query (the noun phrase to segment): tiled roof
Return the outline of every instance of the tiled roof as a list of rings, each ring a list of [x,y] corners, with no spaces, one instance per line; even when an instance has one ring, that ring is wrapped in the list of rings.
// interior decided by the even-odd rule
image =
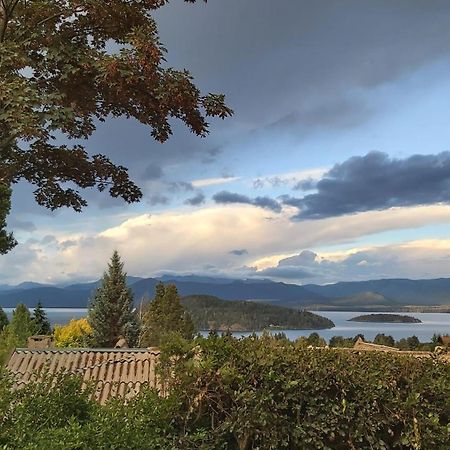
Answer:
[[[354,345],[353,349],[358,350],[367,350],[391,352],[399,352],[400,350],[394,347],[387,346],[363,341],[360,336]]]
[[[143,386],[149,386],[161,390],[161,386],[155,370],[160,351],[154,347],[146,349],[15,349],[6,366],[15,376],[16,388],[34,379],[38,379],[44,372],[54,374],[60,372],[78,374],[82,376],[85,383],[94,382],[96,399],[103,403],[109,398],[118,396],[129,398],[137,394]]]

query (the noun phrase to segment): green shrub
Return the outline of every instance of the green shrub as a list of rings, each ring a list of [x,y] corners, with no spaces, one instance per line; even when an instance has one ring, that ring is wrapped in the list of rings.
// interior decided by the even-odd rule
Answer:
[[[267,335],[237,340],[230,336],[213,335],[187,342],[175,334],[163,349],[161,371],[170,377],[170,395],[164,399],[151,390],[145,390],[126,404],[119,400],[113,400],[102,406],[92,400],[90,390],[81,390],[81,378],[65,375],[32,383],[20,390],[11,390],[11,381],[4,371],[0,373],[0,448],[33,450],[44,449],[147,449],[151,450],[228,449],[297,449],[302,450],[325,449],[342,450],[371,449],[450,449],[450,367],[431,359],[421,360],[405,355],[371,352],[359,354],[337,350],[308,348],[303,341],[294,343]]]
[[[261,339],[250,338],[241,340],[215,337],[199,340],[188,354],[185,347],[177,354],[173,348],[170,356],[166,355],[165,367],[176,375],[173,384],[174,394],[184,403],[179,419],[196,428],[201,427],[209,430],[209,438],[214,443],[208,448],[313,449],[385,449],[390,448],[413,449],[426,449],[449,448],[450,384],[450,366],[430,360],[420,360],[410,356],[379,353],[356,354],[334,350],[308,349],[303,344],[293,345],[266,337]]]

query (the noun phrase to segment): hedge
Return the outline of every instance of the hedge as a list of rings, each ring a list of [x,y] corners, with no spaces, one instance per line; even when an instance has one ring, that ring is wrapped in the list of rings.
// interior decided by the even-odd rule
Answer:
[[[314,349],[265,336],[238,340],[228,336],[211,336],[190,342],[174,339],[163,348],[162,370],[170,384],[170,395],[162,399],[153,391],[146,391],[127,404],[114,399],[102,407],[90,399],[89,392],[81,392],[81,380],[62,376],[55,388],[49,389],[50,380],[35,383],[20,391],[9,391],[7,374],[3,374],[0,384],[0,444],[7,448],[34,449],[240,449],[350,449],[450,449],[450,366],[431,359],[420,360],[410,356],[373,352],[359,354],[329,349]]]

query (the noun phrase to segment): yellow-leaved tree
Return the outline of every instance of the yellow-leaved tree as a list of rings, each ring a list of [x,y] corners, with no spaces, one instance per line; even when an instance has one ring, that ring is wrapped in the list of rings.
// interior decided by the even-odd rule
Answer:
[[[79,348],[87,346],[88,341],[92,333],[92,329],[86,318],[82,318],[78,319],[73,319],[65,326],[56,325],[54,329],[54,338],[56,347],[65,348]]]

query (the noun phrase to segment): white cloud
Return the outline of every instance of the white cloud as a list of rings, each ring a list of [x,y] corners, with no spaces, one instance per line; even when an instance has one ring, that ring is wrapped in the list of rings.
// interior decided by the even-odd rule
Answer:
[[[113,250],[118,249],[124,259],[128,274],[146,276],[163,271],[195,272],[200,273],[210,272],[249,275],[253,266],[259,270],[275,267],[280,260],[299,253],[303,249],[325,248],[334,245],[344,243],[351,245],[363,236],[389,230],[414,228],[429,224],[450,222],[450,206],[441,205],[370,212],[344,217],[315,221],[291,222],[291,210],[285,209],[280,215],[247,205],[205,207],[194,210],[183,209],[151,215],[144,214],[128,218],[115,226],[106,228],[99,233],[92,232],[72,234],[61,232],[49,233],[55,238],[24,242],[11,253],[0,258],[0,282],[16,282],[25,280],[44,281],[95,278],[101,275]],[[450,246],[447,242],[432,240],[393,245],[396,253],[389,253],[389,247],[384,247],[378,259],[368,257],[376,253],[369,251],[354,264],[368,261],[357,266],[369,278],[380,274],[382,269],[374,270],[374,264],[379,264],[383,257],[391,257],[392,269],[385,265],[386,274],[393,276],[410,273],[411,277],[442,275],[445,271],[444,266],[435,264],[436,258],[444,258]],[[321,254],[325,259],[337,262],[350,259],[353,253],[365,250],[357,247],[354,251],[327,253]],[[238,259],[229,252],[238,248],[246,248],[248,253]],[[401,250],[403,255],[412,258],[397,264],[395,257]]]
[[[220,177],[218,178],[214,178],[198,179],[191,182],[192,186],[196,188],[208,187],[208,186],[225,184],[240,180],[240,177]]]
[[[344,252],[340,255],[335,254],[332,260],[323,255],[314,254],[314,258],[305,258],[304,254],[312,252],[305,251],[287,258],[280,259],[277,263],[270,267],[264,266],[254,274],[265,277],[269,276],[276,279],[303,282],[326,283],[341,281],[346,281],[389,278],[436,278],[449,276],[448,269],[450,265],[450,240],[432,240],[420,240],[386,246],[378,246],[369,248],[355,249],[350,252]]]
[[[252,183],[255,188],[262,188],[268,185],[275,187],[287,185],[291,185],[292,186],[303,180],[319,180],[330,168],[319,168],[307,169],[307,170],[291,172],[275,174],[268,175],[259,177],[252,180]]]

